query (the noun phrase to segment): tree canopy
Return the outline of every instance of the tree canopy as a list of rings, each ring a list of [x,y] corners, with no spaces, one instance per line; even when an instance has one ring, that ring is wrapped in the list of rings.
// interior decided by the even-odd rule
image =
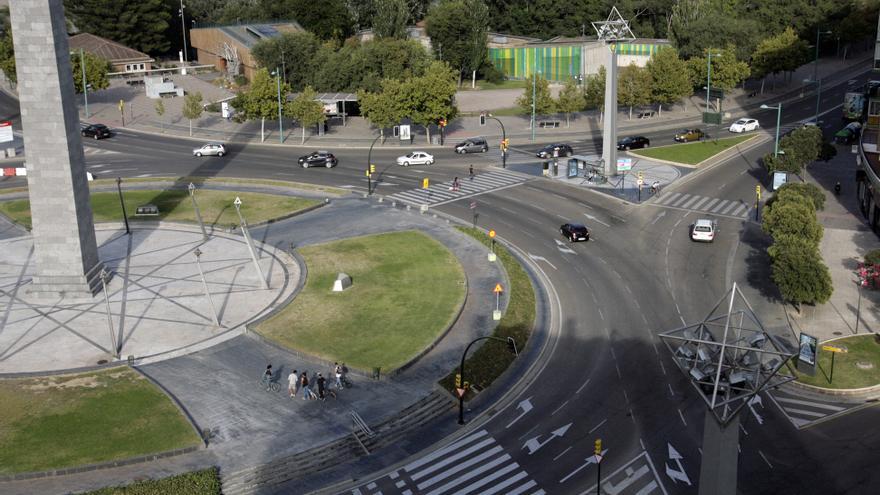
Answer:
[[[265,120],[270,119],[277,119],[279,111],[278,104],[278,88],[279,84],[275,77],[271,76],[267,69],[263,68],[256,72],[247,90],[239,93],[231,104],[245,120],[261,120],[261,141],[265,141]],[[280,92],[282,101],[286,100],[286,97],[290,90],[288,84],[280,83]]]
[[[672,105],[692,93],[692,85],[688,77],[687,64],[679,58],[676,50],[671,47],[657,51],[646,64],[646,69],[651,78],[651,99],[661,105],[665,104]]]
[[[517,105],[528,113],[532,111],[533,94],[534,92],[535,110],[535,115],[546,115],[556,112],[556,103],[551,94],[549,87],[549,81],[540,74],[536,74],[526,86],[522,94],[516,101]]]
[[[483,0],[442,0],[432,6],[426,18],[426,31],[439,58],[445,61],[459,73],[459,82],[463,74],[479,69],[487,57],[487,36],[489,21],[489,12]]]
[[[172,16],[163,0],[64,0],[66,15],[79,30],[110,39],[131,48],[150,54],[165,53],[171,44],[165,34]]]
[[[324,113],[323,104],[317,100],[317,93],[312,87],[308,86],[291,101],[286,104],[284,108],[285,115],[295,120],[301,125],[302,133],[301,144],[304,144],[305,138],[305,129],[322,123],[326,121],[326,114]]]
[[[372,21],[372,28],[376,37],[383,38],[388,38],[405,39],[407,35],[406,29],[409,18],[409,10],[405,0],[374,0],[375,14]]]
[[[109,87],[109,82],[107,74],[112,68],[109,62],[104,59],[87,52],[83,52],[85,63],[86,83],[90,86],[89,91],[101,90]],[[82,63],[79,52],[75,52],[71,57],[71,67],[75,89],[76,93],[83,93],[83,78]]]

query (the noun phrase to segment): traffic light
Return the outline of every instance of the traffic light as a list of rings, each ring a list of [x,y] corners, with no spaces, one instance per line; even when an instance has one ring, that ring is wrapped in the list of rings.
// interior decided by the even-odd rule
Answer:
[[[480,114],[480,121],[479,119],[480,126],[485,126],[486,124],[486,115],[484,114]]]
[[[445,118],[441,118],[438,122],[439,127],[445,127],[447,124],[447,119]]]
[[[594,450],[594,454],[597,455],[601,455],[602,451],[602,440],[600,439],[596,439],[595,441]]]
[[[515,341],[512,336],[507,338],[507,343],[509,351],[516,356],[518,356],[518,352]]]
[[[501,150],[504,152],[506,152],[508,148],[509,144],[509,139],[506,138],[501,140]]]
[[[455,387],[457,388],[461,388],[461,376],[460,374],[456,374],[455,377]]]
[[[376,166],[374,164],[370,164],[370,169],[369,169],[371,174],[375,173],[376,171]]]

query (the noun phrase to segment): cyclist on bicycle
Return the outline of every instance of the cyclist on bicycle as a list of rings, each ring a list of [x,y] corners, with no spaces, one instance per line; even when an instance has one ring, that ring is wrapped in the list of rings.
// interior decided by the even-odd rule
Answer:
[[[272,369],[272,365],[269,363],[264,373],[262,379],[260,383],[268,389],[272,381],[273,375]]]

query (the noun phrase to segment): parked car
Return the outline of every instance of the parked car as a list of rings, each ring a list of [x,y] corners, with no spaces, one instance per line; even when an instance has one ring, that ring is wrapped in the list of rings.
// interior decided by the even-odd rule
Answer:
[[[303,168],[320,167],[332,168],[338,164],[337,158],[331,153],[327,151],[319,150],[299,158],[298,162]]]
[[[729,129],[730,132],[739,133],[747,132],[756,130],[759,128],[759,124],[756,119],[748,118],[743,118],[738,120],[731,125]]]
[[[702,140],[706,137],[705,133],[700,129],[686,129],[674,135],[674,141],[683,143]]]
[[[572,242],[583,241],[589,241],[589,230],[584,224],[566,223],[561,226],[560,229],[561,234]]]
[[[549,144],[545,146],[536,153],[537,157],[542,159],[551,158],[555,155],[561,157],[563,156],[568,157],[573,154],[573,149],[570,145],[562,143],[557,143],[555,144]]]
[[[200,147],[193,150],[193,155],[199,157],[204,156],[215,156],[222,157],[226,152],[224,145],[220,143],[207,143]]]
[[[417,165],[430,165],[434,163],[434,157],[426,152],[420,151],[414,151],[406,155],[397,158],[397,164],[402,166]]]
[[[643,136],[631,136],[629,137],[625,137],[619,140],[617,144],[617,150],[626,150],[635,149],[646,148],[650,146],[650,140]]]
[[[706,219],[697,219],[691,229],[691,239],[694,241],[713,242],[717,229],[717,224],[714,220]]]
[[[842,144],[849,145],[857,141],[861,133],[861,124],[858,122],[852,122],[848,124],[834,135],[835,142]]]
[[[81,123],[81,133],[83,137],[91,137],[97,140],[98,139],[107,138],[112,136],[110,129],[106,126],[102,124],[91,124]]]
[[[465,153],[482,152],[484,153],[488,151],[489,147],[485,139],[481,138],[470,138],[456,145],[455,148],[456,153],[464,154]]]

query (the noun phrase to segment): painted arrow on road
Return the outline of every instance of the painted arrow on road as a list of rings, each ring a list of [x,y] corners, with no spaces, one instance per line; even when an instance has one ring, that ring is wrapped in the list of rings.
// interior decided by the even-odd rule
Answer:
[[[677,484],[678,481],[683,481],[689,486],[691,486],[691,482],[684,469],[681,462],[683,458],[679,452],[668,442],[668,457],[677,464],[678,470],[674,470],[667,464],[665,464],[666,474]]]
[[[755,405],[759,405],[763,408],[762,400],[760,395],[756,395],[748,401],[748,405],[751,411],[755,417],[759,425],[763,425],[763,419],[757,412],[754,407]]]
[[[527,253],[529,258],[536,261],[543,261],[549,265],[549,266],[555,270],[558,269],[544,257],[531,254],[532,253]]]
[[[586,463],[577,468],[559,481],[561,483],[563,483],[569,479],[580,471],[585,468],[591,464],[597,464],[599,460],[595,455],[585,458]],[[608,449],[605,449],[600,453],[603,458],[608,451]]]
[[[654,219],[651,223],[652,225],[654,224],[664,216],[665,216],[666,212],[665,211],[661,211]]]
[[[570,254],[577,254],[575,251],[568,247],[561,241],[557,239],[554,239],[556,243],[556,246],[559,251],[563,253]]]
[[[522,448],[529,448],[529,454],[530,456],[555,438],[563,436],[572,425],[572,422],[551,432],[551,436],[543,442],[539,442],[540,435],[526,441]]]
[[[522,409],[523,412],[507,425],[504,429],[509,428],[526,414],[534,408],[530,401],[531,397],[525,399],[518,404],[516,409]]]
[[[594,216],[586,213],[584,213],[584,216],[589,219],[602,225],[608,227],[610,227],[610,225],[604,222],[603,222]]]

